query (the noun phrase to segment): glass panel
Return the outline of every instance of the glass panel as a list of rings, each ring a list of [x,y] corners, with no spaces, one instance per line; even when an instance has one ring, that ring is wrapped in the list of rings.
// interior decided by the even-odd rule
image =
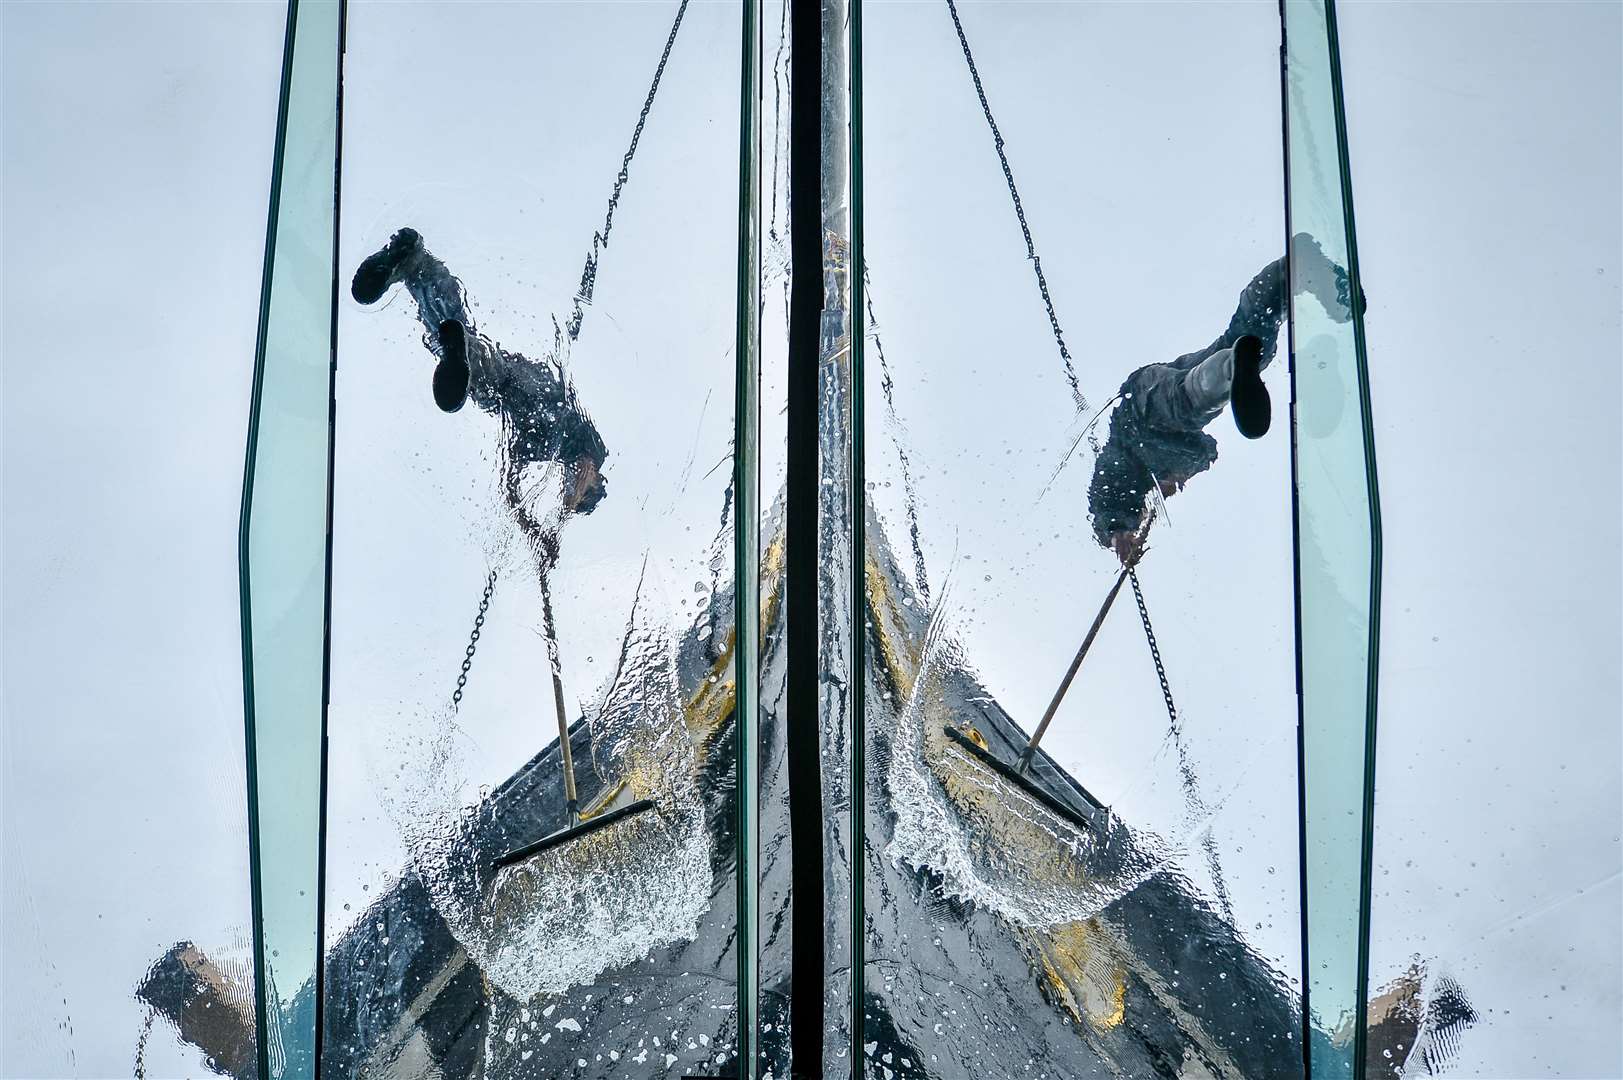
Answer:
[[[1296,727],[1288,394],[1280,339],[1286,311],[1278,16],[1262,4],[872,5],[865,5],[863,115],[866,326],[865,973],[863,1059],[870,1076],[1300,1076]],[[1154,42],[1156,63],[1147,65],[1135,42]]]
[[[848,5],[828,1],[777,5],[765,13],[763,57],[771,62],[762,104],[765,173],[762,344],[764,401],[784,403],[765,415],[761,474],[778,492],[762,527],[769,541],[762,563],[761,979],[763,989],[760,1076],[839,1075],[852,1067],[852,960],[851,710],[854,491],[852,484],[851,224]],[[815,126],[814,137],[796,145],[797,123]],[[812,48],[794,48],[802,33],[816,35]],[[796,203],[803,190],[817,197]]]
[[[761,457],[764,426],[761,407],[763,286],[762,271],[765,242],[762,225],[762,14],[759,0],[743,0],[738,230],[736,376],[733,469],[734,510],[733,609],[735,632],[733,667],[736,688],[734,749],[738,756],[737,879],[738,1028],[740,1045],[735,1068],[740,1080],[753,1078],[761,1044],[759,939],[760,791],[762,688],[763,582]]]
[[[312,995],[319,965],[327,575],[328,485],[331,420],[332,298],[340,4],[326,0],[301,0],[291,6],[279,151],[273,183],[272,218],[243,510],[243,621],[247,694],[249,793],[258,927],[255,942],[261,974],[259,1007],[266,1024],[259,1046],[260,1071],[274,1077],[312,1077],[315,1071],[316,1027],[314,1010],[298,1000]]]
[[[1623,1077],[1623,776],[1623,725],[1619,725],[1623,522],[1617,504],[1623,208],[1617,194],[1623,169],[1623,7],[1611,3],[1341,4],[1337,16],[1352,172],[1357,181],[1358,255],[1368,286],[1373,414],[1381,458],[1384,596],[1371,937],[1368,1078],[1438,1071],[1457,1077]]]
[[[824,880],[824,1023],[823,1076],[843,1076],[855,1068],[852,1022],[854,901],[853,886],[861,849],[853,834],[853,756],[859,725],[852,722],[854,655],[854,543],[859,502],[852,467],[856,436],[852,420],[858,368],[853,353],[853,299],[858,296],[852,252],[850,4],[845,0],[822,0],[822,124],[821,191],[823,244],[822,303],[818,356],[818,725],[823,776]]]
[[[21,1078],[241,1075],[254,1069],[254,974],[244,759],[237,538],[286,18],[285,5],[86,4],[7,4],[0,8],[0,99],[3,103],[3,457],[3,748],[0,752],[0,1075]]]
[[[737,435],[741,5],[649,4],[356,5],[348,22],[335,499],[325,1071],[344,1077],[389,1063],[406,1075],[513,1077],[731,1075],[739,1068],[738,933],[740,774],[736,724],[733,441]]]
[[[1360,1071],[1367,950],[1369,800],[1373,782],[1375,640],[1378,631],[1379,523],[1361,323],[1352,298],[1358,290],[1349,181],[1346,175],[1332,9],[1317,0],[1290,0],[1286,3],[1289,198],[1292,229],[1319,239],[1314,248],[1293,251],[1291,274],[1296,417],[1297,526],[1300,617],[1303,869],[1311,1076],[1348,1077]]]
[[[759,563],[760,675],[758,758],[758,842],[759,1014],[754,1076],[789,1076],[788,1012],[790,1001],[792,914],[790,881],[793,851],[789,835],[786,731],[787,683],[786,520],[788,359],[789,309],[793,281],[790,238],[790,3],[764,4],[761,10],[760,159],[762,182],[757,213],[762,240],[759,309],[760,390],[759,477],[761,500],[758,521],[762,550]]]

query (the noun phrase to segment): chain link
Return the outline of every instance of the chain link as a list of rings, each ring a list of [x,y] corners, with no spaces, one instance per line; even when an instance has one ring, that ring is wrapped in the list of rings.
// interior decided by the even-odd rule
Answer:
[[[1130,567],[1128,571],[1142,623],[1164,699],[1179,761],[1179,766],[1191,812],[1197,816],[1205,815],[1208,809],[1196,790],[1196,776],[1183,742],[1179,717],[1135,567]],[[1233,923],[1232,903],[1212,832],[1208,828],[1202,836],[1201,843],[1220,908],[1227,919]]]
[[[157,1009],[153,1007],[148,1007],[141,1027],[136,1046],[133,1069],[134,1080],[147,1080],[146,1057],[148,1042],[153,1029]]]
[[[457,711],[462,700],[476,650],[488,612],[497,578],[497,571],[493,569],[488,575],[460,670],[451,699],[453,712]]]
[[[578,339],[585,308],[592,301],[600,253],[607,246],[616,210],[625,185],[629,179],[629,170],[637,149],[688,5],[690,0],[681,0],[625,153],[610,196],[603,226],[594,235],[567,325],[568,338],[572,342]],[[488,576],[451,700],[453,712],[459,708],[488,611],[498,573],[493,569]]]
[[[992,112],[954,0],[946,1],[985,118],[991,131],[998,156],[1028,254],[1031,261],[1050,325],[1064,366],[1064,372],[1079,410],[1086,412],[1090,407],[1080,387],[1071,355],[1065,341],[1048,285],[1005,150],[1005,143]]]
[[[916,485],[912,473],[912,466],[906,445],[905,428],[897,410],[894,399],[894,383],[881,338],[872,298],[868,268],[865,261],[862,268],[863,292],[867,316],[866,331],[872,342],[880,364],[881,384],[891,441],[898,457],[914,565],[914,584],[919,597],[928,604],[931,598],[918,518]]]
[[[594,293],[599,254],[607,245],[618,203],[623,189],[629,178],[629,169],[637,148],[689,2],[681,0],[650,85],[612,191],[602,229],[594,233],[591,251],[587,258],[566,329],[570,343],[578,339],[586,305],[590,304]]]
[[[1129,576],[1155,668],[1169,717],[1175,733],[1178,729],[1178,714],[1168,679],[1135,567],[1129,569]]]

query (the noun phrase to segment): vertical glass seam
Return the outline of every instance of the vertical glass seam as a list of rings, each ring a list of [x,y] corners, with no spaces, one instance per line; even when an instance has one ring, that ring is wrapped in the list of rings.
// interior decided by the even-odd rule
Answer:
[[[333,548],[336,448],[336,374],[338,355],[339,267],[342,201],[343,109],[348,0],[338,0],[338,44],[335,57],[335,119],[333,181],[333,208],[329,355],[326,531],[324,557],[321,714],[320,721],[320,773],[318,781],[318,815],[317,870],[315,894],[316,937],[313,979],[314,1017],[312,1076],[319,1080],[324,1047],[325,1023],[325,942],[329,756],[328,724],[329,720],[331,671]]]
[[[1306,765],[1302,627],[1300,471],[1298,449],[1295,293],[1291,285],[1294,281],[1290,239],[1293,234],[1291,167],[1289,66],[1289,34],[1285,0],[1278,0],[1280,27],[1279,67],[1280,71],[1283,201],[1284,205],[1287,296],[1287,369],[1290,391],[1289,422],[1290,481],[1294,639],[1293,657],[1297,716],[1296,747],[1298,815],[1298,865],[1300,949],[1300,1047],[1304,1078],[1311,1075],[1310,1064],[1311,1033],[1309,948]]]
[[[826,995],[825,867],[819,686],[819,456],[821,321],[825,305],[822,187],[822,0],[791,0],[789,185],[791,286],[787,372],[786,534],[784,609],[787,670],[785,712],[792,903],[790,959],[789,1039],[793,1079],[821,1080]]]
[[[750,1080],[756,1075],[758,1056],[756,917],[759,890],[754,867],[758,827],[758,744],[759,588],[760,584],[758,423],[759,399],[759,259],[757,222],[759,210],[759,0],[743,0],[742,33],[737,290],[737,336],[735,344],[734,519],[735,562],[734,579],[734,638],[735,720],[738,790],[736,943],[738,976],[739,1078]]]
[[[865,1070],[864,1040],[865,906],[866,831],[865,827],[866,771],[866,557],[865,524],[866,520],[864,360],[866,296],[862,162],[862,0],[849,0],[848,80],[851,99],[849,161],[851,232],[851,461],[851,609],[850,711],[852,732],[850,769],[852,858],[850,948],[851,1010],[850,1025],[853,1080],[862,1080]]]
[[[269,1035],[259,831],[256,738],[253,681],[250,554],[253,493],[273,275],[298,10],[298,0],[289,0],[275,134],[253,375],[250,399],[238,540],[239,607],[243,681],[247,827],[248,835],[257,1076],[262,1080],[270,1079]]]

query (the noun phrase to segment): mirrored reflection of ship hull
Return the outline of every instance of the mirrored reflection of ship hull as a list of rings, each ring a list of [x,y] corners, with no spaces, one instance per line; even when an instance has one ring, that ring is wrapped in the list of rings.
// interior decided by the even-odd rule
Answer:
[[[1284,981],[1181,875],[1140,858],[1141,837],[1113,818],[1098,850],[1055,871],[1117,873],[1124,863],[1144,862],[1152,868],[1087,917],[1036,927],[954,897],[938,872],[893,856],[898,810],[885,763],[901,752],[893,736],[918,680],[931,613],[928,604],[897,601],[909,586],[870,513],[866,652],[869,683],[865,858],[867,950],[864,1050],[874,1076],[968,1080],[994,1076],[1268,1077],[1301,1075],[1299,1007]],[[464,1077],[724,1076],[736,1068],[735,841],[731,634],[688,631],[675,648],[686,726],[697,748],[705,820],[712,839],[712,894],[696,935],[552,998],[518,1002],[501,989],[459,943],[418,871],[407,868],[393,888],[365,912],[327,954],[323,1076]],[[789,856],[781,712],[785,671],[781,637],[781,545],[771,544],[763,560],[760,907],[762,1075],[787,1076]],[[560,826],[563,802],[555,742],[482,802],[466,830],[471,857],[493,878],[495,858]],[[921,758],[946,805],[965,808],[959,827],[986,829],[972,844],[1031,844],[1015,861],[1040,867],[1055,837],[1021,816],[1003,822],[976,802],[975,768],[938,733],[925,738]],[[1025,735],[966,668],[946,664],[936,676],[922,731],[969,725],[995,749],[1023,745]],[[589,725],[581,719],[571,731],[583,803],[610,805],[629,796],[625,777],[599,774]],[[1080,784],[1040,753],[1031,774],[1048,795],[1084,816],[1092,809]],[[708,616],[728,627],[732,600],[729,587],[711,596]],[[288,1008],[313,1011],[312,988],[306,985]],[[845,860],[844,847],[830,846],[830,859]]]

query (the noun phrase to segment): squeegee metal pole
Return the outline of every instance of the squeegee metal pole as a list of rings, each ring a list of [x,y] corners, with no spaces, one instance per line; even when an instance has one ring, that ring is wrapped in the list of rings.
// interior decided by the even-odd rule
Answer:
[[[579,808],[564,695],[561,679],[561,662],[550,597],[550,574],[542,572],[540,579],[544,627],[558,729],[567,817],[567,827],[574,828],[580,821]]]
[[[1018,771],[1023,772],[1027,769],[1037,747],[1058,709],[1129,573],[1130,564],[1124,566],[1104,601],[1037,727],[1019,758],[1017,766]]]

